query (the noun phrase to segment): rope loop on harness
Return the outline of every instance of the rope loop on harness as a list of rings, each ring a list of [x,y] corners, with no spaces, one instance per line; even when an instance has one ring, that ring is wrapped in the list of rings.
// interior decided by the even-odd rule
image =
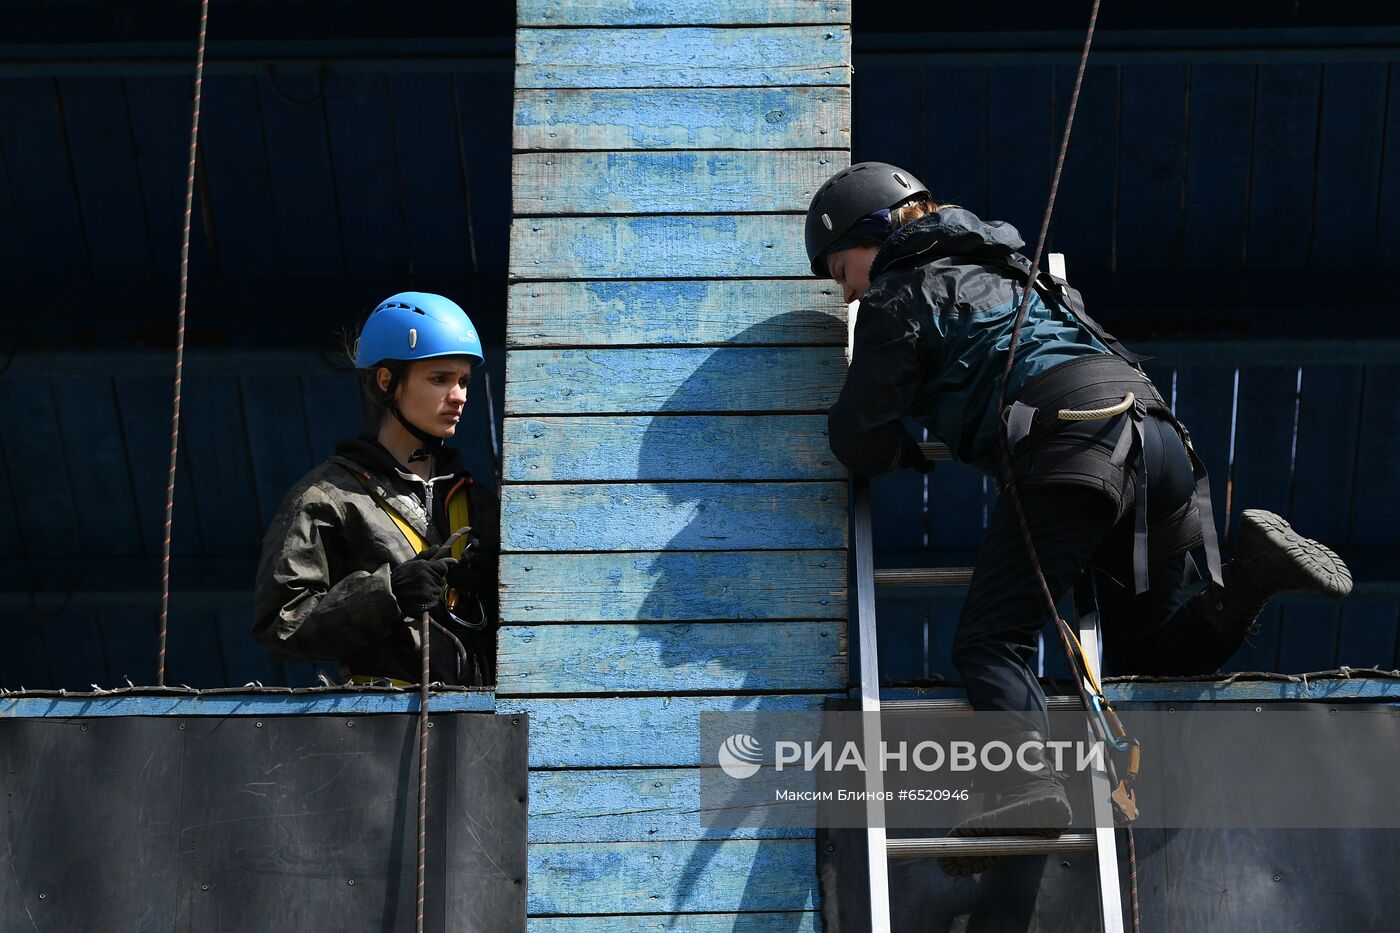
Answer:
[[[1085,421],[1105,419],[1114,417],[1127,411],[1133,407],[1136,401],[1135,393],[1128,392],[1122,400],[1114,405],[1102,408],[1081,410],[1063,409],[1058,410],[1057,419],[1064,421]]]

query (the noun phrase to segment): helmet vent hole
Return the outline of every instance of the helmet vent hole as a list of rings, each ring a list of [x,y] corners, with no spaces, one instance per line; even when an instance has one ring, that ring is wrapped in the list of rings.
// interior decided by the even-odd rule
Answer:
[[[408,333],[408,340],[410,349],[416,348],[417,338],[417,333],[416,329],[410,329]]]
[[[824,226],[829,231],[833,231],[833,223],[829,215],[830,214],[823,213],[821,218]]]
[[[911,187],[909,183],[900,172],[894,172],[893,177],[901,186],[907,189]]]

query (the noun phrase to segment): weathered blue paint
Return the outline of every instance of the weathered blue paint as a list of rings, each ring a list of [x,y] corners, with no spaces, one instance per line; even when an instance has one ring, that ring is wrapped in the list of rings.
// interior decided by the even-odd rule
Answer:
[[[529,843],[645,841],[720,839],[811,838],[815,831],[809,828],[751,826],[734,828],[704,827],[701,794],[701,769],[670,768],[563,771],[533,771],[529,777]],[[790,787],[790,775],[780,775],[765,769],[750,780],[787,780]]]
[[[841,347],[812,348],[618,349],[514,351],[507,363],[506,415],[677,412],[822,412],[834,402],[844,377],[845,357]]]
[[[517,5],[517,23],[522,26],[646,26],[679,24],[748,25],[807,23],[850,23],[851,15],[849,0],[621,0],[521,0]]]
[[[156,696],[128,695],[45,697],[0,697],[0,718],[72,718],[127,716],[174,716],[365,715],[418,712],[417,692],[388,693],[346,692],[317,694],[250,694],[224,693],[199,696]],[[495,706],[494,695],[488,691],[433,693],[429,709],[436,712],[491,712]]]
[[[511,275],[516,278],[583,279],[686,277],[799,277],[811,274],[803,243],[802,216],[794,214],[608,217],[537,217],[516,219],[512,226]]]
[[[640,551],[663,550],[811,549],[844,547],[846,538],[846,484],[812,483],[683,483],[667,484],[508,486],[503,491],[502,547],[508,551]]]
[[[644,29],[579,28],[571,29],[522,28],[516,32],[516,88],[666,88],[798,86],[849,86],[850,30],[846,25],[784,26],[738,30],[685,26]]]
[[[1287,678],[1264,679],[1147,681],[1130,682],[1107,680],[1103,685],[1106,696],[1113,702],[1201,702],[1278,701],[1283,702],[1351,700],[1400,700],[1400,677],[1390,678],[1369,677],[1360,674],[1350,677],[1339,676],[1303,678],[1297,675]],[[939,688],[886,688],[881,691],[882,701],[918,698],[959,699],[965,695],[960,687]]]
[[[735,840],[731,841],[542,844],[531,846],[528,858],[529,884],[528,909],[531,914],[653,913],[675,911],[748,911],[805,910],[814,907],[818,898],[814,846],[810,840]]]
[[[501,613],[504,622],[658,621],[737,618],[845,618],[847,563],[843,550],[820,551],[665,552],[610,554],[518,554],[502,562]]]
[[[821,929],[820,917],[815,911],[795,912],[746,912],[736,914],[698,914],[694,913],[655,915],[569,917],[531,917],[527,919],[526,933],[818,933]]]
[[[846,346],[846,309],[837,287],[831,281],[803,280],[526,282],[510,288],[507,329],[507,346],[514,348],[562,346],[765,344]]]
[[[845,620],[817,621],[744,621],[738,622],[569,624],[502,627],[498,635],[498,695],[666,693],[737,691],[833,691],[846,686]]]
[[[629,213],[651,214],[804,212],[816,190],[829,176],[850,163],[843,150],[644,152],[540,152],[516,154],[513,163],[515,215]]]
[[[692,767],[700,766],[700,726],[702,713],[750,711],[783,712],[812,712],[821,710],[825,698],[822,694],[547,698],[501,697],[496,704],[497,713],[527,713],[530,718],[530,768]]]
[[[845,479],[846,472],[830,451],[824,415],[762,416],[659,416],[509,418],[505,423],[505,478],[512,482],[579,480],[714,480],[781,479]]]
[[[849,145],[849,89],[843,88],[692,89],[518,90],[515,97],[514,148],[520,150],[590,149],[601,150],[731,148],[735,149],[840,148]]]

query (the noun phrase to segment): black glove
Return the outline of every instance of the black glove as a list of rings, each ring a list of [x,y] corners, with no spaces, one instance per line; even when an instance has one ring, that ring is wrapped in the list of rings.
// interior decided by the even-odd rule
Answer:
[[[429,547],[410,560],[393,568],[391,572],[391,588],[402,612],[407,616],[416,617],[431,609],[439,603],[448,573],[456,562],[450,556],[450,549],[442,547]]]
[[[916,470],[922,474],[927,474],[934,470],[936,464],[925,456],[918,442],[906,432],[902,436],[899,466]]]
[[[497,583],[498,567],[498,554],[481,551],[481,541],[472,535],[466,548],[454,567],[447,574],[447,585],[461,593],[470,593],[478,595],[494,591]]]

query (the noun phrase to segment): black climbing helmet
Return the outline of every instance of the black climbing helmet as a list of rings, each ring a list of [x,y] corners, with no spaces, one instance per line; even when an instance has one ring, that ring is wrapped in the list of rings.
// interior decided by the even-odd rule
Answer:
[[[839,172],[826,181],[816,193],[807,212],[805,226],[805,243],[813,274],[824,279],[829,275],[822,253],[840,239],[863,217],[879,210],[894,207],[920,194],[929,195],[928,189],[913,175],[893,165],[881,162],[861,162]]]

